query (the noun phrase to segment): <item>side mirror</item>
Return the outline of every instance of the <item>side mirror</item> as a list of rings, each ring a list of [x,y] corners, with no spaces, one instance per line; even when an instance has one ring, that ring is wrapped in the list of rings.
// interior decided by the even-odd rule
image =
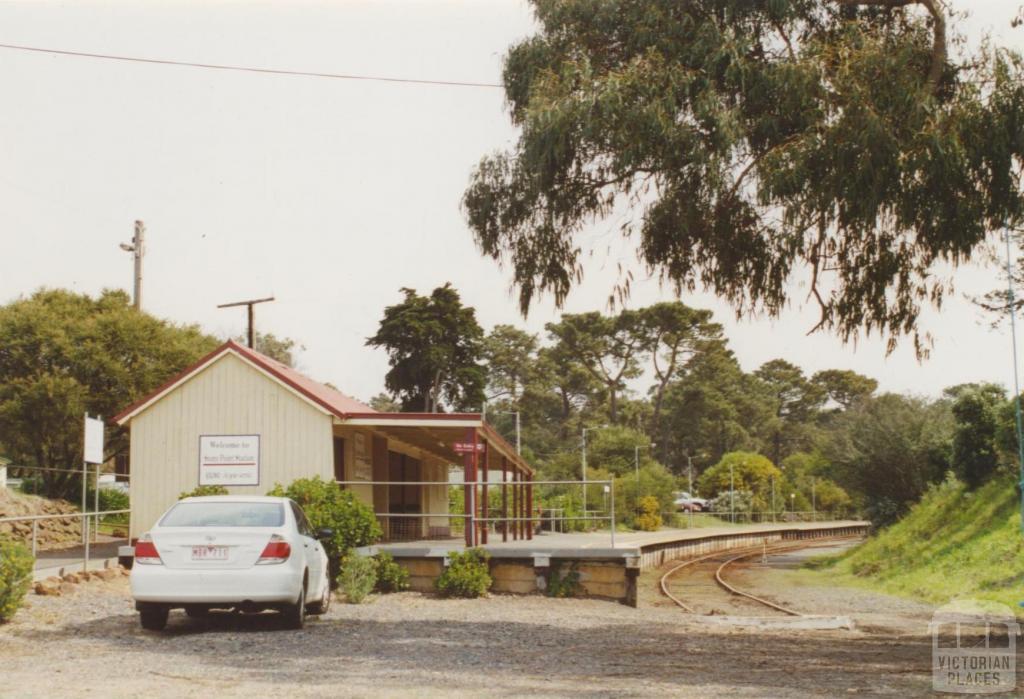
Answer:
[[[321,541],[330,539],[334,537],[334,531],[329,528],[322,528],[316,533],[316,538]]]

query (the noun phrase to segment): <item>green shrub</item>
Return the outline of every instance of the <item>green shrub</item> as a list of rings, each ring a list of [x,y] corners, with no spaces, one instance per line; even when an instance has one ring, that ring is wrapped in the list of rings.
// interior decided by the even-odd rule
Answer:
[[[344,594],[347,602],[353,604],[361,604],[374,589],[378,581],[377,562],[372,558],[353,551],[342,560],[340,573],[338,577],[338,585]]]
[[[43,491],[43,486],[42,479],[38,476],[26,476],[21,479],[19,486],[19,491],[24,494],[35,495],[40,495]]]
[[[660,507],[658,499],[652,496],[645,496],[640,499],[639,504],[640,513],[635,519],[635,528],[644,531],[656,531],[662,526],[662,519],[660,513]]]
[[[372,544],[382,536],[382,531],[371,507],[363,503],[350,491],[344,490],[335,481],[325,481],[318,477],[295,480],[285,489],[278,483],[267,495],[290,498],[302,508],[314,530],[329,528],[334,532],[333,537],[322,541],[331,563],[331,578],[336,579],[341,559],[352,549]]]
[[[582,591],[582,587],[580,581],[580,575],[578,569],[578,563],[574,562],[570,566],[568,570],[564,576],[561,575],[561,564],[553,564],[549,574],[549,578],[545,592],[548,596],[558,598],[573,597],[579,595]]]
[[[436,588],[442,596],[453,597],[475,598],[485,595],[493,583],[492,579],[489,573],[489,563],[490,555],[484,549],[472,548],[462,552],[450,552],[448,557],[450,562],[448,567],[444,570],[435,583]]]
[[[213,496],[222,495],[228,495],[229,493],[226,487],[219,485],[199,485],[191,491],[183,492],[179,495],[179,500],[189,497]]]
[[[0,623],[4,623],[10,620],[18,609],[31,584],[34,559],[28,548],[21,544],[16,542],[0,539]]]
[[[130,498],[128,494],[116,488],[101,487],[99,490],[99,512],[130,509]],[[88,511],[95,511],[96,493],[95,489],[90,489],[87,493],[87,498],[86,502]]]
[[[409,589],[410,585],[408,571],[396,562],[391,554],[386,552],[381,552],[376,556],[377,570],[377,591],[385,593],[397,592]]]

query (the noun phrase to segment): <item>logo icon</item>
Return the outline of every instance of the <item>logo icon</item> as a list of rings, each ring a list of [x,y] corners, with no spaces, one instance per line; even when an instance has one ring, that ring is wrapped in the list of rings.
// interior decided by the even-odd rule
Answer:
[[[1015,659],[1016,639],[1021,630],[1010,608],[994,602],[967,599],[952,602],[939,608],[933,615],[929,628],[932,638],[932,681],[934,691],[961,694],[982,694],[1003,693],[1014,689],[1016,685]]]

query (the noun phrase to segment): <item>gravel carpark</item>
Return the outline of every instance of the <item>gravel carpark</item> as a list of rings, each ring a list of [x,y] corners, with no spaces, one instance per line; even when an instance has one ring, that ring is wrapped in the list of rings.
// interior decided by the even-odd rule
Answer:
[[[273,614],[253,616],[222,614],[195,621],[176,611],[163,634],[141,631],[124,577],[84,583],[60,597],[28,596],[28,605],[0,630],[0,697],[239,697],[400,696],[749,697],[930,696],[930,640],[927,636],[927,608],[875,595],[863,595],[860,606],[873,612],[869,631],[769,631],[712,627],[690,620],[673,607],[642,603],[640,610],[601,600],[559,600],[536,596],[498,596],[477,600],[445,600],[413,592],[373,597],[363,605],[334,604],[326,616],[310,621],[303,631],[282,630]],[[886,625],[886,603],[892,606],[893,625]]]

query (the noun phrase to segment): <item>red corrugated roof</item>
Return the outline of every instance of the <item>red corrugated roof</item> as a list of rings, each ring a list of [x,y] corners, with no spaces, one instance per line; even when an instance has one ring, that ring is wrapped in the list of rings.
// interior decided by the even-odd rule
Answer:
[[[225,353],[230,351],[235,353],[245,360],[280,380],[307,398],[339,417],[343,417],[350,413],[378,413],[373,408],[333,388],[312,379],[288,366],[252,349],[229,340],[212,352],[142,399],[132,404],[112,419],[114,423],[119,423],[159,396],[173,389],[176,385],[214,361]]]

